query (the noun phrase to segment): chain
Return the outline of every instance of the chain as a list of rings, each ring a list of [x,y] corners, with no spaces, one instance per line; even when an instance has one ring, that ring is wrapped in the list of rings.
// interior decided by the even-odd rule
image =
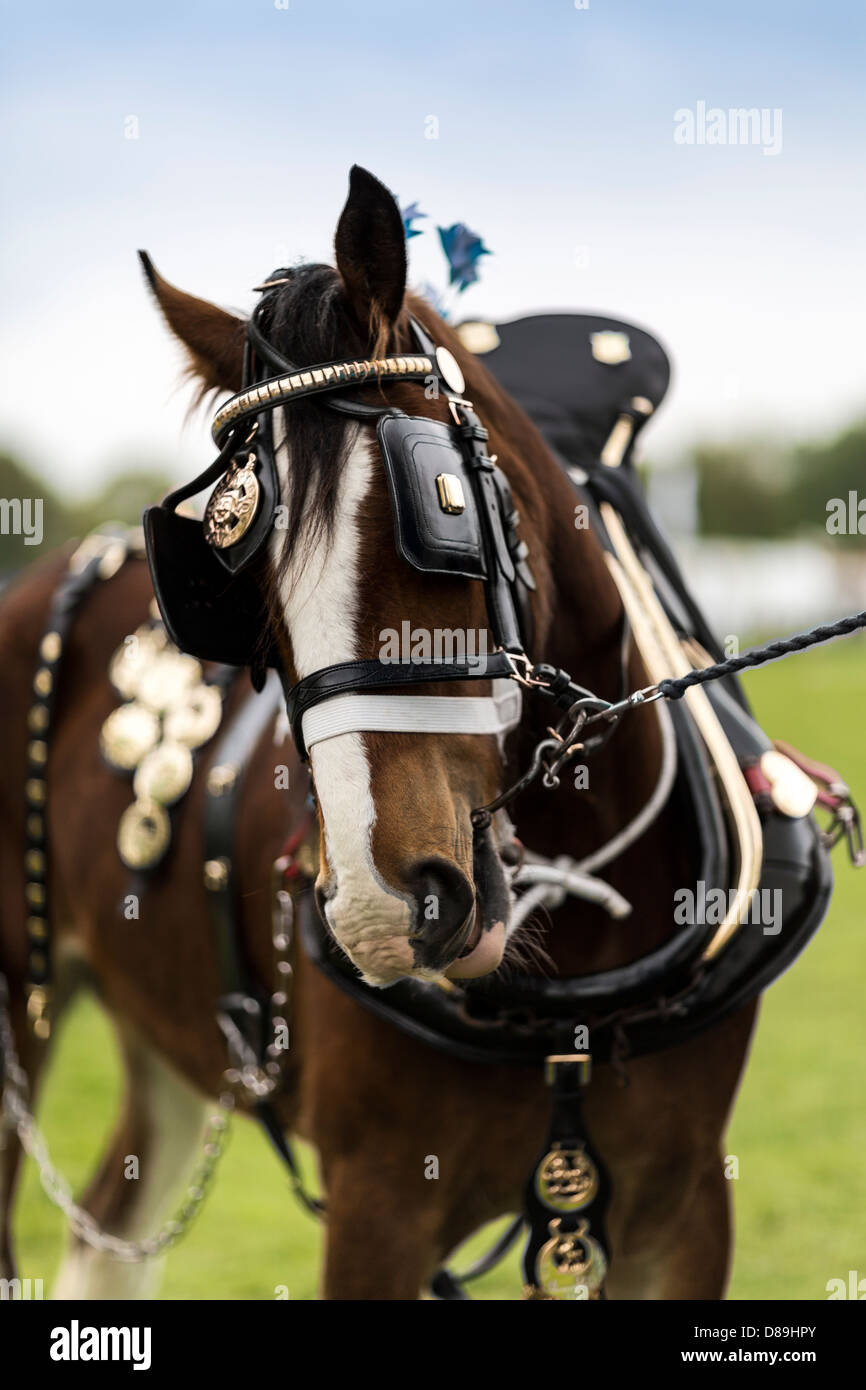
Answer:
[[[202,1142],[202,1158],[194,1173],[184,1198],[174,1216],[153,1236],[139,1241],[127,1241],[105,1232],[88,1212],[75,1201],[66,1180],[53,1163],[46,1141],[29,1107],[29,1085],[27,1076],[18,1059],[8,1008],[8,985],[0,973],[0,1057],[3,1061],[2,1119],[5,1125],[14,1130],[25,1152],[37,1165],[41,1186],[51,1202],[64,1212],[71,1228],[80,1239],[93,1248],[107,1253],[119,1261],[138,1262],[157,1256],[172,1246],[186,1231],[202,1206],[228,1137],[230,1114],[234,1107],[234,1099],[228,1091],[219,1097],[220,1111],[209,1117]]]
[[[272,938],[277,986],[266,1007],[266,1016],[274,1037],[266,1049],[264,1067],[260,1066],[256,1053],[233,1018],[223,1009],[218,1014],[218,1023],[225,1037],[232,1064],[224,1073],[224,1081],[233,1089],[258,1103],[271,1097],[283,1085],[281,1059],[288,1050],[289,1024],[293,983],[293,969],[290,959],[294,927],[294,902],[284,882],[293,862],[289,855],[283,855],[275,862],[272,872]],[[284,1046],[276,1040],[280,1031],[286,1039]]]
[[[239,1090],[259,1102],[273,1094],[281,1082],[280,1054],[287,1050],[273,1041],[267,1049],[264,1070],[258,1066],[254,1055],[237,1028],[228,1039],[233,1063],[222,1075],[226,1089],[219,1096],[220,1110],[209,1117],[202,1140],[202,1156],[176,1214],[152,1237],[138,1241],[127,1241],[105,1232],[88,1212],[75,1201],[67,1181],[53,1163],[47,1143],[30,1109],[28,1076],[19,1061],[8,1008],[8,984],[0,972],[0,1061],[3,1067],[2,1106],[0,1110],[0,1138],[4,1127],[14,1130],[26,1154],[36,1163],[42,1188],[51,1202],[65,1214],[72,1230],[85,1243],[123,1262],[138,1262],[155,1257],[173,1246],[190,1226],[203,1203],[228,1139],[230,1117],[235,1107],[235,1092]],[[293,973],[289,958],[293,937],[293,901],[283,882],[291,860],[285,856],[275,863],[272,929],[277,985],[270,999],[269,1015],[272,1028],[288,1030]]]

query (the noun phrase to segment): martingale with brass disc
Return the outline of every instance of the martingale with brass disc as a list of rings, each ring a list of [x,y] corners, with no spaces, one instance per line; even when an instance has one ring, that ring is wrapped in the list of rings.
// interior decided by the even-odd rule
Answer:
[[[536,1171],[536,1192],[545,1205],[556,1211],[567,1212],[579,1210],[591,1203],[598,1191],[599,1181],[597,1168],[583,1146],[568,1147],[556,1142],[553,1147],[542,1160]]]
[[[575,1231],[563,1231],[560,1217],[549,1222],[550,1239],[543,1245],[536,1259],[536,1274],[537,1286],[548,1299],[582,1301],[597,1298],[603,1285],[607,1270],[607,1261],[600,1243],[590,1235],[587,1220],[580,1221]]]
[[[545,1078],[552,1091],[553,1113],[547,1143],[527,1186],[525,1208],[529,1230],[523,1256],[525,1298],[584,1301],[603,1298],[608,1262],[606,1251],[605,1214],[610,1191],[610,1179],[592,1145],[582,1113],[582,1094],[591,1076],[591,1057],[587,1054],[549,1055],[545,1067]]]
[[[109,664],[110,682],[125,701],[104,720],[100,736],[100,748],[105,761],[117,771],[133,775],[134,800],[120,818],[116,845],[124,865],[136,871],[153,869],[164,857],[171,843],[171,821],[167,808],[177,804],[191,785],[194,770],[193,751],[208,741],[220,727],[224,693],[218,685],[206,683],[202,663],[176,649],[160,622],[148,622],[126,637]]]

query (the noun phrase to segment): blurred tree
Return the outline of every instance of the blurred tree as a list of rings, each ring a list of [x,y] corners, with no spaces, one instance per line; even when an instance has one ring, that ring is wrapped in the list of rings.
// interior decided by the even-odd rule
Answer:
[[[699,530],[702,534],[751,537],[774,537],[788,534],[797,527],[798,501],[792,494],[793,474],[791,459],[778,445],[760,439],[720,445],[700,445],[693,451],[692,460],[697,473]]]
[[[83,536],[106,522],[117,521],[130,525],[140,525],[142,509],[149,503],[158,501],[172,485],[166,473],[147,467],[139,467],[115,476],[98,491],[83,500],[65,503],[41,476],[8,453],[0,451],[0,578],[7,578],[19,569],[70,539]]]
[[[698,479],[699,528],[702,534],[753,537],[773,537],[797,534],[827,536],[828,503],[837,498],[849,507],[849,494],[855,494],[854,511],[858,501],[866,501],[866,421],[858,422],[831,438],[794,445],[757,440],[718,445],[699,445],[691,455]],[[863,536],[855,526],[841,537],[847,543],[862,544]]]
[[[171,480],[161,471],[144,467],[120,474],[109,480],[101,490],[70,510],[74,514],[76,534],[85,534],[102,523],[116,521],[135,526],[139,525],[144,507],[159,500],[170,488]]]
[[[794,485],[802,521],[811,527],[817,525],[826,531],[829,503],[838,498],[849,515],[850,529],[836,532],[844,543],[862,546],[866,529],[866,507],[858,516],[857,505],[860,500],[866,503],[866,419],[853,425],[825,444],[806,444],[795,449],[793,457]],[[849,503],[850,493],[855,493],[853,513]],[[863,532],[857,530],[857,524],[862,516]]]

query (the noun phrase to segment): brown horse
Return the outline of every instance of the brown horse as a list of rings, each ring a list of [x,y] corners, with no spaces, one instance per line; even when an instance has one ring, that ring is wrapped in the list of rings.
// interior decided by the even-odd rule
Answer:
[[[116,702],[106,672],[112,652],[146,615],[153,596],[145,562],[133,558],[89,596],[66,645],[47,772],[57,1017],[78,984],[93,988],[115,1026],[127,1070],[122,1114],[83,1204],[109,1232],[130,1239],[151,1233],[197,1146],[204,1107],[222,1090],[227,1051],[213,1013],[219,978],[201,874],[201,814],[206,758],[178,812],[171,857],[143,892],[139,921],[127,922],[119,910],[130,877],[116,855],[115,832],[130,791],[99,757],[98,730]],[[507,875],[497,853],[511,834],[499,824],[480,871],[470,812],[499,794],[511,764],[490,734],[344,733],[311,749],[322,844],[316,894],[333,937],[370,983],[383,987],[403,976],[466,978],[501,969],[570,976],[624,964],[671,936],[673,892],[687,879],[686,832],[672,803],[609,869],[608,880],[634,902],[633,914],[618,924],[590,903],[567,901],[524,944],[508,931]],[[538,1068],[464,1063],[402,1035],[341,992],[298,950],[289,1060],[277,1101],[280,1124],[316,1146],[328,1206],[325,1298],[414,1299],[439,1263],[481,1224],[520,1208],[522,1188],[546,1132],[551,1104]],[[372,177],[356,170],[336,235],[336,268],[308,265],[288,273],[276,296],[270,335],[281,353],[301,364],[409,350],[408,312],[455,355],[516,500],[537,586],[532,600],[536,658],[556,661],[590,689],[614,699],[620,667],[621,601],[593,533],[575,527],[571,486],[529,420],[427,305],[406,295],[404,231],[394,201]],[[412,570],[398,555],[375,431],[305,402],[281,412],[278,465],[289,521],[268,563],[274,631],[293,682],[328,663],[377,656],[385,629],[488,631],[481,585]],[[724,1293],[730,1254],[729,1194],[722,1166],[722,1137],[756,1013],[751,1005],[691,1042],[630,1062],[627,1088],[609,1065],[598,1068],[585,1105],[589,1127],[612,1175],[610,1298],[717,1299]],[[27,713],[42,627],[68,555],[26,573],[0,606],[2,725],[9,737],[0,773],[0,959],[10,982],[13,1030],[34,1090],[49,1049],[29,1032],[25,1014],[26,943],[22,882]],[[593,761],[589,790],[530,788],[512,812],[527,849],[580,859],[614,836],[645,803],[658,777],[662,742],[653,710],[637,710]],[[270,871],[288,832],[301,821],[309,778],[288,739],[276,747],[273,727],[261,737],[246,776],[238,821],[237,863],[243,944],[259,980],[271,979]],[[169,326],[187,349],[202,390],[237,391],[241,385],[245,322],[170,286],[151,270],[149,282]],[[73,1238],[56,1285],[58,1297],[146,1296],[147,1266],[123,1264]],[[411,413],[447,420],[447,404],[408,383],[371,388]],[[2,1153],[3,1273],[14,1266],[8,1226],[21,1150],[12,1138]],[[509,755],[522,767],[551,716],[530,698]],[[632,689],[648,681],[635,653],[628,662]],[[125,1181],[124,1157],[139,1156],[140,1181]],[[275,764],[289,765],[289,790],[275,790]],[[422,904],[439,897],[443,915],[427,923]],[[438,1182],[424,1175],[430,1155],[438,1157]]]

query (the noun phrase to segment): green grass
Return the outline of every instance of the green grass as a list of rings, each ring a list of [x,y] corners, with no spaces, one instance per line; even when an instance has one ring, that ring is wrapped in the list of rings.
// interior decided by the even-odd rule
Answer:
[[[827,1280],[857,1269],[866,1276],[866,1113],[862,1082],[866,1025],[862,1003],[864,894],[866,874],[858,878],[837,851],[837,887],[829,917],[802,959],[766,996],[749,1065],[725,1146],[738,1159],[740,1176],[735,1185],[737,1240],[732,1299],[822,1299]],[[238,1121],[207,1204],[192,1230],[167,1259],[161,1294],[162,1298],[272,1299],[277,1285],[287,1285],[292,1300],[316,1297],[321,1244],[318,1226],[290,1198],[278,1161],[252,1126]],[[772,736],[782,737],[842,770],[866,806],[866,748],[862,739],[864,639],[853,638],[753,673],[746,682],[759,719]],[[40,1114],[59,1165],[79,1191],[96,1161],[113,1119],[120,1072],[108,1026],[92,1004],[84,1002],[75,1009],[58,1043]],[[17,1240],[22,1275],[49,1281],[62,1249],[63,1221],[42,1193],[31,1164],[27,1165],[18,1207]],[[476,1287],[479,1298],[510,1299],[520,1296],[515,1256]]]

